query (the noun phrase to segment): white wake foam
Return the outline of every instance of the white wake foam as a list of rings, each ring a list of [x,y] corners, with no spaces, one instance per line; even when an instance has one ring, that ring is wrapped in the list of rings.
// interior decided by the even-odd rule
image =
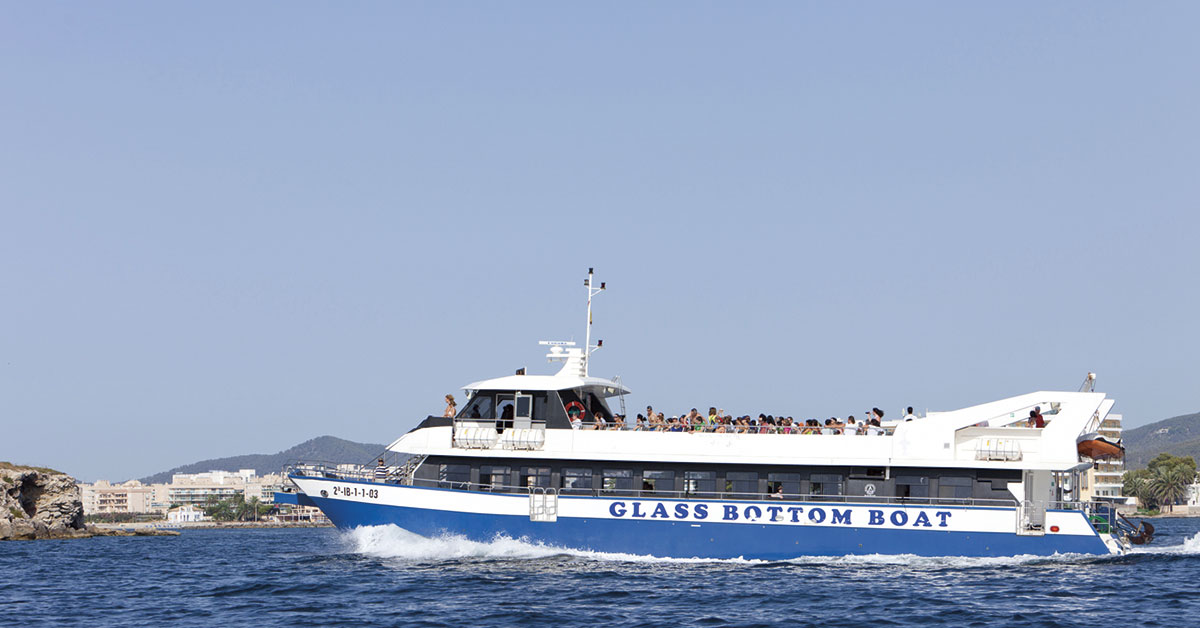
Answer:
[[[357,553],[382,558],[395,558],[416,561],[433,561],[463,559],[535,559],[553,556],[562,553],[556,549],[539,546],[505,537],[499,537],[488,543],[475,542],[458,535],[449,535],[431,538],[418,535],[393,525],[358,527],[345,533],[347,539]]]
[[[1185,539],[1183,543],[1179,545],[1167,546],[1158,546],[1150,545],[1133,548],[1132,552],[1140,554],[1160,554],[1183,555],[1200,555],[1200,532],[1196,532],[1192,537]]]
[[[908,554],[894,555],[864,555],[800,557],[783,561],[769,561],[756,559],[670,558],[631,554],[590,551],[564,548],[499,536],[489,542],[477,542],[458,535],[447,535],[430,538],[418,535],[393,525],[354,528],[343,535],[352,552],[374,557],[417,562],[430,562],[452,560],[532,560],[563,556],[587,560],[638,563],[714,564],[743,565],[770,564],[779,562],[801,566],[841,566],[845,567],[882,566],[939,570],[977,567],[990,568],[1041,562],[1075,562],[1096,560],[1097,556],[1073,554],[1046,556],[1025,555],[1010,557],[925,557]],[[1193,540],[1200,553],[1200,533]]]
[[[621,553],[612,553],[570,549],[500,535],[488,542],[473,541],[459,535],[446,535],[435,537],[424,537],[393,525],[354,528],[343,534],[355,552],[381,558],[394,558],[421,562],[463,559],[493,559],[530,560],[561,556],[603,561],[636,562],[671,562],[694,563],[701,562],[762,563],[767,561],[736,559],[667,558]]]

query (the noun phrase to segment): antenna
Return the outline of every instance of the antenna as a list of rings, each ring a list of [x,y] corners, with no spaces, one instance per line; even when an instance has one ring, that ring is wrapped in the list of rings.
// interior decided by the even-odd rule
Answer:
[[[599,288],[594,287],[594,269],[589,267],[587,279],[585,281],[585,286],[588,290],[587,311],[587,324],[585,338],[585,344],[583,362],[583,373],[584,377],[588,377],[588,363],[591,353],[602,346],[602,340],[598,341],[597,345],[592,346],[590,340],[592,321],[592,298],[607,289],[605,282],[601,282]]]

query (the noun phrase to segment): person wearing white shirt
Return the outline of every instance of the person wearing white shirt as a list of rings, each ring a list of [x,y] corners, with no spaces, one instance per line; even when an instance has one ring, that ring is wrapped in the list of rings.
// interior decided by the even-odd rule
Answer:
[[[906,412],[903,418],[903,421],[911,421],[917,418],[919,418],[914,415],[912,407],[907,407]]]

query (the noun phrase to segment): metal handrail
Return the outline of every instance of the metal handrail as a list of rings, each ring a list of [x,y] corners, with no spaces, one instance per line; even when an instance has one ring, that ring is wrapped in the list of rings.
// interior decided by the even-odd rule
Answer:
[[[528,495],[532,489],[552,490],[564,497],[608,497],[709,500],[757,500],[770,502],[779,501],[814,501],[838,503],[881,504],[904,506],[947,506],[1014,507],[1019,503],[1013,499],[967,498],[925,498],[852,495],[802,494],[789,493],[781,496],[777,493],[718,491],[713,492],[697,491],[670,491],[596,488],[582,489],[510,485],[497,485],[446,480],[436,480],[413,478],[410,485],[503,494]],[[322,475],[315,476],[333,479],[363,479],[374,482],[373,477],[363,477],[356,475],[340,478]],[[298,465],[291,468],[301,475],[315,465]],[[393,480],[383,484],[397,484]]]

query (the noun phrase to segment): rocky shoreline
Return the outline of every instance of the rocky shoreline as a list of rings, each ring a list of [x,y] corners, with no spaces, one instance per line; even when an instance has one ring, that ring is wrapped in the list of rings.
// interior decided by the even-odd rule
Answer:
[[[74,539],[98,536],[176,536],[179,532],[153,529],[132,531],[104,529],[84,523],[83,510],[79,488],[75,479],[66,474],[48,468],[20,466],[0,461],[0,540]]]

